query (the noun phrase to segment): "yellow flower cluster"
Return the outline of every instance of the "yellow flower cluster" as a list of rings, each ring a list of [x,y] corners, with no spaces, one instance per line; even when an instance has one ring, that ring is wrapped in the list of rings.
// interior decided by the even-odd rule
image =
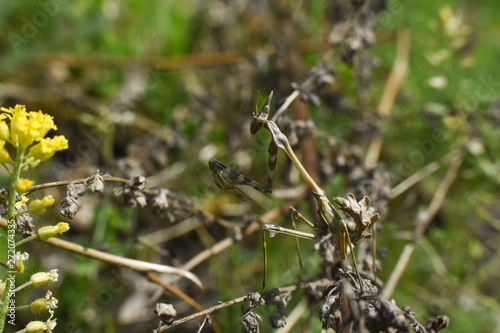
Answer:
[[[27,191],[26,190],[34,184],[34,181],[27,179],[23,178],[19,178],[14,185],[14,189],[19,193],[23,193]]]
[[[48,160],[54,155],[56,151],[59,151],[68,148],[68,143],[67,139],[63,136],[56,136],[53,138],[43,138],[39,140],[39,143],[30,148],[30,154],[35,160],[39,160],[43,162]]]
[[[13,108],[0,108],[4,113],[0,113],[0,163],[10,162],[11,158],[5,147],[5,142],[8,142],[17,148],[26,148],[35,143],[30,149],[28,156],[35,160],[42,161],[46,161],[52,157],[56,151],[60,151],[68,148],[68,140],[63,136],[56,136],[53,138],[44,138],[47,133],[52,129],[57,130],[57,126],[55,125],[51,116],[38,111],[26,111],[25,105],[17,105]],[[10,120],[10,127],[7,123],[6,120]]]
[[[46,209],[48,207],[52,205],[55,201],[51,194],[47,196],[43,197],[42,200],[38,199],[35,200],[30,203],[29,208],[29,213],[32,214],[39,214],[43,213]]]

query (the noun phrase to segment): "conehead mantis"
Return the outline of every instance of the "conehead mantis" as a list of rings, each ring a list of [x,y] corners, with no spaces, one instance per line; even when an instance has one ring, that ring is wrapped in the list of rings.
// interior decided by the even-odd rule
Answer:
[[[363,288],[363,281],[359,272],[354,254],[353,248],[362,238],[372,238],[367,228],[380,219],[379,214],[374,212],[370,205],[370,199],[366,196],[358,202],[353,194],[348,194],[347,198],[339,197],[332,198],[338,209],[351,218],[354,222],[352,227],[348,227],[346,219],[341,216],[333,204],[327,197],[324,190],[314,181],[295,154],[287,138],[281,131],[276,123],[268,118],[270,110],[270,105],[273,93],[271,92],[260,112],[255,114],[250,126],[250,133],[254,135],[263,128],[271,133],[272,139],[269,145],[269,172],[267,182],[264,186],[259,183],[240,174],[214,159],[209,162],[209,166],[216,184],[222,189],[230,191],[242,198],[247,196],[235,186],[240,185],[248,185],[261,192],[266,193],[271,192],[272,188],[274,172],[276,164],[278,148],[284,150],[310,188],[316,200],[319,219],[316,224],[309,221],[295,209],[290,206],[290,213],[294,226],[296,220],[301,220],[319,232],[326,232],[330,230],[334,240],[334,244],[341,259],[345,259],[350,252],[360,288]],[[263,235],[266,230],[270,232],[271,236],[280,233],[291,235],[297,237],[315,240],[321,238],[325,234],[314,234],[281,227],[273,224],[263,224]],[[263,288],[265,288],[265,277],[267,269],[267,256],[265,248],[265,240],[264,235],[264,263],[265,261]],[[326,229],[317,224],[325,224]]]

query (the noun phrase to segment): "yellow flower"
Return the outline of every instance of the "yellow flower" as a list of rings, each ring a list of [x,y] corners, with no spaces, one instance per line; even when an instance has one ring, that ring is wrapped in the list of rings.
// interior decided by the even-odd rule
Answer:
[[[33,274],[30,278],[31,283],[36,287],[44,284],[51,281],[57,281],[58,277],[57,269],[54,269],[49,272],[41,272]]]
[[[34,184],[34,181],[28,180],[30,179],[19,178],[15,184],[14,183],[14,188],[17,192],[22,193],[23,193],[30,187]]]
[[[30,304],[30,308],[33,313],[39,313],[45,310],[52,310],[57,308],[57,306],[58,300],[53,297],[52,298],[52,294],[49,290],[44,298],[40,298],[34,301]]]
[[[15,207],[16,209],[20,209],[22,206],[24,204],[29,201],[29,198],[25,197],[27,196],[22,196],[21,200],[15,203]]]
[[[0,140],[0,162],[2,163],[6,163],[11,161],[11,159],[10,155],[4,147],[6,142],[4,140]]]
[[[25,252],[21,254],[21,252],[17,252],[14,256],[12,260],[14,261],[14,266],[15,266],[14,270],[19,274],[24,272],[24,265],[23,261],[24,261],[28,260],[29,256],[29,254]]]
[[[27,333],[41,333],[45,332],[46,328],[46,323],[45,323],[41,321],[32,321],[26,326],[25,331]]]
[[[48,302],[45,298],[41,298],[34,301],[30,304],[30,308],[33,313],[39,313],[47,309],[48,309]]]
[[[39,140],[39,143],[30,148],[30,154],[35,160],[46,161],[52,157],[56,151],[60,151],[68,148],[68,143],[67,139],[63,136],[56,136],[53,138],[44,138]]]
[[[50,129],[57,129],[53,121],[53,117],[42,113],[41,111],[35,112],[33,111],[27,112],[24,105],[16,105],[14,109],[12,108],[7,109],[2,107],[1,110],[8,113],[6,117],[10,118],[11,122],[10,126],[11,130],[10,136],[13,143],[16,143],[26,147],[30,145],[35,141],[44,137]]]
[[[10,134],[9,130],[9,126],[7,124],[3,119],[7,118],[8,117],[4,114],[0,114],[0,140],[8,141]]]
[[[29,213],[32,214],[39,214],[43,213],[46,209],[47,207],[51,206],[54,202],[54,198],[50,195],[43,197],[43,199],[41,200],[37,199],[31,202],[29,206]]]
[[[56,226],[48,226],[39,228],[38,233],[40,239],[44,241],[61,233],[68,231],[70,228],[68,223],[63,222],[59,222]]]
[[[39,321],[33,321],[29,323],[26,326],[24,330],[25,333],[43,333],[52,332],[56,325],[56,321],[55,319],[50,321],[45,322]]]

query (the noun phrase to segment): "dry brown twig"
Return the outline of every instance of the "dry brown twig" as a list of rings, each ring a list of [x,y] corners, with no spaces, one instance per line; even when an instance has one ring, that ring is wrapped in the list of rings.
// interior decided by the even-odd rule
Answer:
[[[398,91],[407,73],[410,51],[410,41],[411,43],[410,32],[408,29],[404,29],[397,32],[397,47],[396,58],[391,72],[387,80],[382,97],[377,108],[378,114],[382,120],[386,119],[389,115],[391,111]],[[366,155],[365,163],[367,167],[375,167],[381,151],[383,140],[382,133],[379,133],[372,141]]]
[[[407,244],[399,258],[397,263],[386,284],[380,295],[388,300],[391,297],[399,280],[405,269],[412,255],[415,245],[421,238],[444,201],[446,194],[455,180],[464,158],[464,152],[462,152],[452,160],[448,169],[443,179],[437,189],[427,210],[417,216],[417,226],[414,232],[412,242]]]
[[[84,184],[88,178],[81,179],[50,182],[32,186],[25,191],[23,195],[28,195],[33,192],[49,188],[69,185],[72,184]],[[114,182],[129,185],[131,184],[131,180],[119,177],[103,177],[102,180],[104,182]],[[155,193],[146,189],[142,191],[149,195],[155,195]]]
[[[439,169],[445,164],[449,163],[451,161],[460,153],[458,150],[455,150],[450,152],[437,161],[433,161],[404,180],[392,189],[390,199],[394,199],[414,185],[422,180]]]
[[[239,297],[229,301],[211,307],[207,309],[193,314],[177,320],[169,324],[163,326],[159,329],[152,332],[158,333],[173,327],[183,324],[187,322],[206,315],[213,313],[217,311],[246,301],[254,295],[250,293],[250,295]],[[276,288],[277,292],[280,293],[292,292],[300,289],[321,288],[327,287],[328,285],[332,284],[332,281],[323,279],[318,281],[296,285],[279,288]]]
[[[119,266],[131,269],[140,273],[145,274],[152,272],[173,275],[186,278],[195,284],[202,290],[203,286],[199,278],[194,274],[187,270],[170,266],[152,263],[144,261],[126,258],[82,246],[71,242],[56,238],[51,238],[43,242],[57,248],[58,248],[77,254]],[[3,217],[0,221],[0,227],[7,229],[7,221]]]
[[[202,306],[192,298],[177,288],[170,284],[166,283],[154,274],[149,272],[147,275],[150,280],[160,285],[165,288],[168,292],[182,300],[188,304],[193,308],[198,311],[203,311],[206,309]],[[222,332],[218,324],[213,320],[214,318],[212,317],[212,327],[216,333],[222,333]]]

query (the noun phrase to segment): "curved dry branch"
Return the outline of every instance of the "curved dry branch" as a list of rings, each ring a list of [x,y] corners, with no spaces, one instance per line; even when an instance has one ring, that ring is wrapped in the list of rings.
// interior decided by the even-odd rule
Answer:
[[[152,272],[179,276],[189,280],[195,284],[202,290],[203,286],[199,278],[194,274],[185,269],[173,267],[165,265],[152,263],[144,261],[126,258],[100,251],[57,238],[52,238],[43,242],[52,246],[74,253],[109,263],[115,265],[125,267],[136,271],[143,274]],[[3,217],[0,221],[0,226],[6,229],[7,227],[7,221]]]
[[[52,238],[44,242],[46,243],[65,250],[71,252],[91,258],[106,262],[111,264],[128,268],[144,274],[151,272],[174,275],[186,278],[195,284],[202,290],[203,286],[199,278],[194,274],[187,270],[170,266],[133,259],[126,258],[82,246],[71,242],[56,238]]]
[[[52,182],[40,184],[32,186],[25,191],[22,195],[27,195],[33,192],[48,188],[62,186],[66,186],[70,184],[83,184],[87,178],[82,178],[84,179],[69,180]],[[117,177],[103,177],[103,182],[114,182],[129,185],[131,184],[131,181],[128,179]],[[155,193],[149,190],[145,189],[143,192],[150,195],[154,195]]]

